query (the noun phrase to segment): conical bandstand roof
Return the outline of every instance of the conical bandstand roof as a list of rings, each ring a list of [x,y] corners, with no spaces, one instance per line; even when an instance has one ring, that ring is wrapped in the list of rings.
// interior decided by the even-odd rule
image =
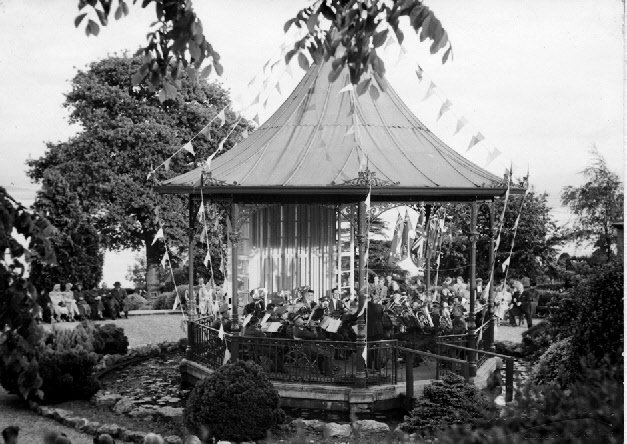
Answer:
[[[348,71],[344,70],[334,83],[328,80],[331,68],[331,60],[311,67],[291,94],[273,115],[247,138],[225,153],[214,158],[209,174],[200,167],[161,183],[157,190],[163,193],[198,194],[203,180],[203,193],[254,198],[284,196],[364,196],[370,188],[374,200],[460,200],[487,199],[504,194],[506,189],[504,180],[470,162],[438,138],[412,113],[385,79],[375,76],[372,81],[378,83],[380,94],[376,99],[369,93],[358,95],[344,88],[350,83]]]

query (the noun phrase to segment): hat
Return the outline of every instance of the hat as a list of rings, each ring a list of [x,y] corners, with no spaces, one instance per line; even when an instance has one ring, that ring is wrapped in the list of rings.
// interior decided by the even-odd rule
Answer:
[[[116,281],[113,286],[116,287],[121,287],[121,286],[120,282]]]

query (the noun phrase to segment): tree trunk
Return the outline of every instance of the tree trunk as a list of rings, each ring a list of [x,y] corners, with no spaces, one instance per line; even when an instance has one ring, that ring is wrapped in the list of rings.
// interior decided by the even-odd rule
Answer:
[[[160,290],[159,271],[160,262],[162,257],[162,250],[159,244],[151,245],[154,238],[154,234],[145,239],[146,257],[146,282],[147,294],[149,301],[158,295]]]

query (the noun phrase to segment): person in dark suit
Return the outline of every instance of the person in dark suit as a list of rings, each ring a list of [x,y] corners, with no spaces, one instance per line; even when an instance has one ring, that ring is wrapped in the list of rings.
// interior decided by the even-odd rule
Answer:
[[[344,305],[340,298],[340,296],[338,288],[333,288],[332,292],[332,296],[328,307],[329,314],[337,313],[342,314],[344,310]]]
[[[384,309],[382,305],[374,303],[368,295],[367,298],[367,341],[375,341],[384,339],[385,333],[383,322]]]
[[[525,289],[520,297],[520,301],[521,303],[520,308],[521,314],[521,318],[524,317],[526,321],[528,329],[532,327],[532,317],[533,289]]]

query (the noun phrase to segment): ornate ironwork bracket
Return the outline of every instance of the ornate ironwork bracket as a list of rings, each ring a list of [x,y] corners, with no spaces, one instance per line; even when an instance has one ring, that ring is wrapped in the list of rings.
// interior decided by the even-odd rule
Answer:
[[[366,171],[358,171],[358,178],[349,179],[345,181],[341,184],[335,184],[333,181],[331,185],[353,186],[358,187],[373,187],[390,186],[394,186],[399,185],[400,182],[394,182],[390,180],[384,179],[380,179],[376,177],[376,173],[367,169]]]

